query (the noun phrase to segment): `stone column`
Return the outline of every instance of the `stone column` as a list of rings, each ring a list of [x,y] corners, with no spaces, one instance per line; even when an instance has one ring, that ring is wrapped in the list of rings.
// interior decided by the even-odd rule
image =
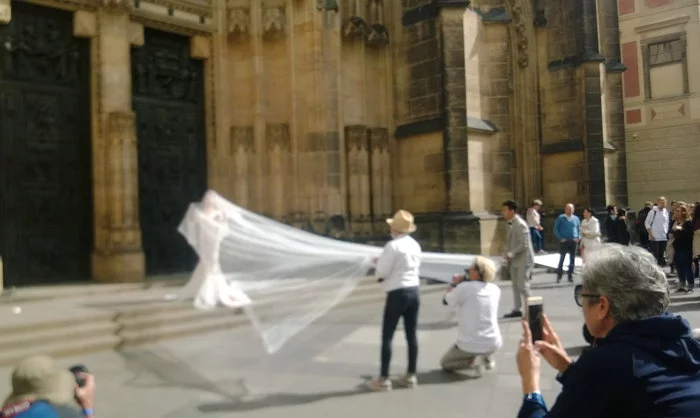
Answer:
[[[514,194],[517,201],[522,202],[528,202],[535,198],[540,197],[542,192],[541,181],[541,168],[539,144],[540,140],[538,101],[538,91],[539,87],[535,32],[534,27],[532,6],[529,1],[517,0],[505,0],[513,19],[511,29],[511,39],[513,62],[513,108],[514,112],[511,116],[512,141],[514,152],[514,164],[515,168],[514,185]]]
[[[145,280],[145,264],[141,241],[139,218],[137,157],[135,115],[132,109],[132,100],[130,54],[131,42],[143,44],[143,28],[130,22],[129,14],[130,2],[117,0],[106,0],[96,13],[76,12],[74,28],[77,36],[87,36],[91,38],[93,75],[92,86],[93,148],[95,235],[95,246],[92,262],[92,273],[95,280],[106,282],[131,282]]]
[[[604,142],[605,132],[603,113],[602,89],[601,82],[604,76],[602,72],[604,58],[600,53],[597,12],[595,0],[582,0],[579,25],[579,31],[581,37],[579,58],[582,65],[578,70],[582,72],[585,96],[585,142],[588,185],[587,184],[588,205],[592,207],[604,207],[606,203],[605,158]]]
[[[374,234],[382,234],[386,232],[386,219],[392,216],[392,180],[393,174],[391,165],[390,142],[388,129],[384,128],[371,128],[369,131],[369,138],[371,157],[371,184],[372,212],[374,219]]]
[[[346,157],[348,200],[349,219],[351,231],[355,234],[364,235],[371,235],[371,197],[369,146],[368,131],[365,125],[352,125],[345,128]]]
[[[0,0],[0,24],[7,24],[10,22],[11,18],[11,5],[10,0]]]
[[[294,65],[294,96],[297,126],[299,161],[299,178],[301,207],[321,224],[322,213],[332,216],[345,214],[345,198],[342,192],[344,184],[343,171],[344,163],[340,157],[344,147],[339,124],[339,94],[338,77],[340,62],[340,27],[338,15],[335,11],[317,10],[315,2],[296,2],[295,6],[294,39],[295,60]]]
[[[450,212],[469,210],[469,182],[468,161],[466,91],[466,82],[464,52],[464,7],[450,7],[444,6],[441,10],[443,37],[442,51],[451,51],[450,56],[457,59],[444,60],[443,74],[445,90],[444,94],[445,116],[444,146],[447,196],[447,207]],[[460,50],[462,53],[453,53]]]

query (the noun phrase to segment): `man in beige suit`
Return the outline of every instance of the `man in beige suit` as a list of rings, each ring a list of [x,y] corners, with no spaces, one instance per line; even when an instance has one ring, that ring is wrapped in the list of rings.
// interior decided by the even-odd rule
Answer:
[[[523,316],[522,310],[523,298],[530,297],[530,285],[531,271],[534,260],[534,254],[532,249],[530,232],[527,223],[516,213],[517,209],[517,205],[515,201],[510,200],[503,203],[503,213],[504,217],[507,222],[507,232],[505,246],[504,263],[506,263],[512,283],[514,302],[514,310],[510,313],[503,316],[506,318],[518,318]]]

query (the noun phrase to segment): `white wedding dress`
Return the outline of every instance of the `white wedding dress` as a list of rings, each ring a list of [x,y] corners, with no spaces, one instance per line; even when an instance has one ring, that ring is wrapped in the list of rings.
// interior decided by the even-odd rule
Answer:
[[[195,269],[191,278],[179,293],[179,298],[190,298],[194,295],[194,306],[199,309],[213,309],[219,306],[234,308],[244,307],[251,303],[250,299],[236,282],[228,280],[222,272],[219,259],[221,242],[229,233],[228,225],[224,212],[207,206],[203,208],[196,204],[191,205],[185,218],[179,229],[180,231],[197,251],[199,256],[199,262]]]
[[[589,259],[590,253],[594,251],[601,243],[601,233],[599,221],[596,217],[592,216],[588,219],[583,219],[581,222],[580,233],[581,231],[581,246],[583,249],[583,262],[585,263]]]

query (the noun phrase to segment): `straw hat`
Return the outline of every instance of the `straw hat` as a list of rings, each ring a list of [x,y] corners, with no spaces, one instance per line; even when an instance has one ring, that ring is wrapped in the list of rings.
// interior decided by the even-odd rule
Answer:
[[[7,405],[23,401],[45,400],[55,405],[67,404],[73,401],[76,385],[75,378],[71,372],[58,366],[53,359],[47,356],[33,356],[25,359],[18,364],[12,375],[12,392],[2,405]]]
[[[387,224],[396,232],[405,233],[409,234],[413,232],[417,229],[414,223],[414,216],[409,212],[404,210],[400,210],[396,212],[393,218],[386,220]]]

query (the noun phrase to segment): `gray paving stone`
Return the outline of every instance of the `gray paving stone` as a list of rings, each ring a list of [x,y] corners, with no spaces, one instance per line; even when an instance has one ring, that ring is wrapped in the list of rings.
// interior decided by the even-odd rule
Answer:
[[[520,382],[514,358],[521,330],[518,320],[503,320],[501,324],[504,341],[504,348],[496,354],[497,368],[480,379],[468,379],[439,372],[439,359],[455,338],[454,323],[441,303],[441,295],[434,294],[423,298],[420,319],[419,389],[376,394],[364,390],[364,380],[377,373],[379,365],[379,338],[382,306],[365,306],[335,311],[317,322],[291,341],[284,350],[274,355],[266,355],[254,330],[246,328],[159,343],[118,352],[105,352],[78,358],[61,359],[62,364],[84,363],[95,373],[98,380],[98,412],[100,418],[144,417],[185,418],[242,416],[253,418],[284,418],[329,416],[333,418],[382,417],[515,417],[521,398]],[[568,349],[577,354],[585,343],[581,335],[582,318],[580,310],[573,302],[573,285],[553,285],[554,275],[538,274],[534,293],[544,297],[546,311]],[[693,323],[700,325],[700,295],[674,297],[673,310],[681,312]],[[406,366],[406,349],[401,330],[394,340],[393,374],[399,375]],[[553,402],[559,390],[554,371],[545,365],[543,369],[542,389],[548,402]],[[504,286],[500,309],[502,314],[510,310],[512,297],[510,287]],[[0,393],[9,392],[9,368],[0,370]]]

